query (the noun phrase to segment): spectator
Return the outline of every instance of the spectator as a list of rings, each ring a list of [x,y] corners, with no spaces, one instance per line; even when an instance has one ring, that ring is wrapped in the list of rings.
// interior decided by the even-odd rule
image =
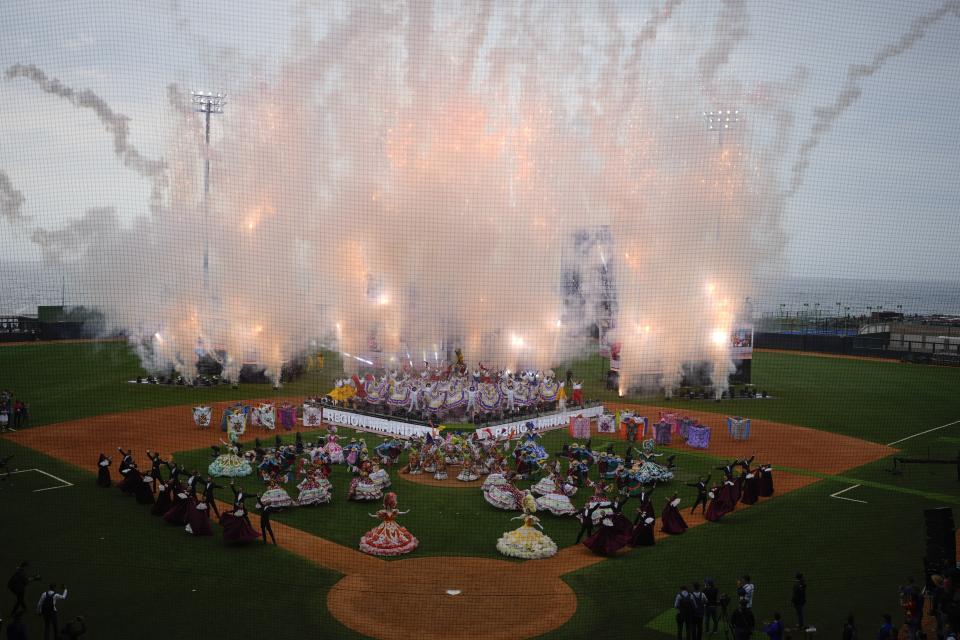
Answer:
[[[14,606],[10,613],[11,617],[15,616],[18,612],[22,612],[26,611],[26,606],[24,601],[26,588],[29,582],[40,579],[39,575],[31,577],[27,577],[26,570],[29,563],[23,560],[8,581],[8,588],[16,598]]]
[[[858,637],[853,615],[849,615],[843,626],[842,635],[842,640],[857,640]]]
[[[803,574],[798,572],[795,576],[795,580],[792,591],[791,601],[797,616],[797,630],[802,631],[806,628],[804,617],[804,607],[806,603],[806,592],[807,586]]]
[[[694,614],[692,622],[693,623],[692,640],[702,640],[707,602],[707,596],[701,591],[699,583],[694,582],[692,591],[690,595],[693,601]]]
[[[708,633],[713,634],[718,631],[718,623],[719,619],[718,608],[718,590],[715,586],[714,582],[712,578],[706,578],[703,592],[706,598],[705,623]],[[711,620],[712,622],[712,630],[709,629]]]
[[[882,617],[884,622],[880,627],[876,636],[876,640],[896,640],[897,636],[892,623],[892,618],[890,614],[884,614]]]
[[[763,628],[763,632],[766,633],[770,640],[783,640],[783,635],[784,629],[779,612],[775,612],[773,621],[766,624]]]
[[[756,625],[754,614],[748,605],[746,598],[740,599],[739,607],[730,617],[730,623],[734,636],[734,640],[750,640]]]
[[[742,581],[743,596],[747,601],[747,608],[752,609],[754,593],[755,593],[755,587],[749,575],[744,575]]]
[[[83,636],[86,632],[85,620],[82,616],[78,616],[71,621],[62,629],[62,635],[69,640],[75,640]]]
[[[50,584],[48,590],[43,593],[38,603],[38,613],[43,616],[44,622],[44,640],[50,640],[49,632],[52,628],[52,638],[56,640],[59,631],[57,601],[67,597],[67,590],[65,586],[62,586],[63,594],[57,594],[55,584]]]
[[[23,612],[17,612],[13,617],[12,621],[7,628],[7,640],[27,640],[26,628],[22,619]]]
[[[677,631],[677,640],[693,640],[694,603],[692,595],[687,589],[686,585],[683,585],[675,598],[674,607],[677,611],[676,615]]]

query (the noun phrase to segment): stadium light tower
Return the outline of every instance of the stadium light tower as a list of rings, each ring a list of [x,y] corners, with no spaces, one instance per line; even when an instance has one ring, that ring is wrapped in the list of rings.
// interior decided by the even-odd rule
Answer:
[[[707,122],[708,131],[718,131],[719,145],[723,148],[724,133],[732,129],[736,128],[737,123],[739,123],[739,110],[721,110],[706,112],[703,115]]]
[[[207,287],[209,279],[208,259],[209,247],[209,204],[208,200],[209,192],[210,156],[209,152],[210,142],[210,130],[211,114],[223,114],[223,108],[227,98],[225,94],[215,94],[194,91],[190,93],[195,112],[204,113],[205,121],[205,138],[207,149],[204,166],[204,204],[205,226],[205,239],[203,261],[203,272],[204,286]]]

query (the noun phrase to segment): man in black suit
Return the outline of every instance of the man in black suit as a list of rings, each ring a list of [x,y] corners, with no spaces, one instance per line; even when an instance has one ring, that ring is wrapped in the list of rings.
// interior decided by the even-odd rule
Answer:
[[[204,500],[209,507],[216,515],[219,520],[220,516],[214,495],[214,489],[223,488],[222,486],[215,483],[213,477],[208,477],[204,485],[203,496]]]
[[[241,486],[239,490],[232,479],[229,484],[229,485],[234,495],[234,506],[237,507],[237,506],[244,507],[244,500],[252,495],[245,493]]]
[[[696,488],[698,494],[690,513],[693,514],[698,506],[702,504],[702,513],[705,513],[709,496],[709,483],[711,478],[711,474],[706,477],[700,476],[696,484],[687,484],[686,486]]]
[[[122,454],[122,458],[120,463],[118,469],[121,474],[124,474],[125,470],[129,468],[133,465],[132,449],[125,452],[120,446],[116,450]]]
[[[189,495],[196,497],[197,490],[197,486],[200,482],[201,478],[198,472],[195,470],[190,472],[190,474],[187,480],[187,486]]]
[[[261,535],[263,540],[263,544],[267,544],[267,534],[269,533],[271,539],[274,545],[277,545],[276,539],[271,524],[271,515],[279,509],[268,505],[263,505],[260,501],[260,497],[258,494],[257,499],[257,506],[260,510],[260,521]]]
[[[159,453],[154,453],[147,449],[146,452],[148,457],[151,461],[151,470],[150,474],[153,480],[153,489],[156,493],[158,483],[162,482],[161,469],[161,465],[166,464],[165,460],[162,460]]]

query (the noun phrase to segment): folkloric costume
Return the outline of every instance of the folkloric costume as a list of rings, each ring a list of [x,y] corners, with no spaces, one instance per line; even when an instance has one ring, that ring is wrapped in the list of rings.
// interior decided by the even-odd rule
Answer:
[[[611,555],[631,542],[633,535],[633,526],[627,518],[621,513],[622,503],[618,502],[613,504],[600,520],[598,529],[584,540],[583,544],[599,555]]]
[[[485,500],[493,506],[499,509],[511,511],[523,510],[523,505],[524,493],[516,488],[507,478],[499,474],[490,474],[484,484],[482,488]]]
[[[523,494],[522,503],[523,515],[512,519],[522,519],[523,523],[520,528],[506,533],[499,539],[496,546],[499,552],[507,556],[525,559],[540,559],[550,557],[556,554],[557,546],[550,538],[536,528],[540,526],[539,520],[534,514],[536,510],[536,502],[529,491]]]
[[[397,511],[397,497],[395,493],[389,491],[384,497],[383,504],[384,508],[371,516],[379,518],[382,522],[364,535],[361,539],[359,547],[362,552],[378,556],[396,556],[409,553],[416,549],[419,543],[417,539],[406,529],[396,522],[396,516],[408,513]]]
[[[773,467],[769,464],[765,464],[760,466],[758,486],[758,495],[761,497],[771,497],[774,493],[774,488],[772,474]]]
[[[108,458],[102,453],[100,453],[98,464],[98,470],[97,485],[101,487],[110,487],[112,483],[109,468],[111,462],[110,458]]]
[[[221,441],[227,449],[227,452],[220,455],[208,465],[208,471],[210,475],[217,477],[242,477],[252,474],[252,468],[248,461],[242,458],[238,454],[238,448],[225,442]]]
[[[661,515],[661,530],[666,533],[671,534],[680,534],[684,533],[688,526],[683,519],[677,507],[681,501],[675,494],[665,505]]]
[[[245,543],[254,542],[260,537],[253,528],[242,504],[235,505],[234,510],[225,512],[220,519],[220,524],[223,530],[223,541],[230,543]]]
[[[357,474],[351,481],[348,491],[348,500],[361,501],[369,501],[382,499],[383,494],[380,485],[370,479],[370,462],[364,462],[359,469]]]

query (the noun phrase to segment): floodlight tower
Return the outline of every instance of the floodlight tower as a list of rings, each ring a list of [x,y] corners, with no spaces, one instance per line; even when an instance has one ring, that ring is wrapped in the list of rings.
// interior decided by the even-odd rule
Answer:
[[[725,110],[719,109],[715,111],[704,112],[703,115],[707,123],[708,132],[717,131],[719,144],[722,151],[725,132],[735,129],[740,120],[739,115],[739,110]],[[721,220],[718,216],[715,236],[715,240],[719,240]]]
[[[203,261],[203,273],[204,287],[208,287],[209,281],[208,257],[209,249],[209,190],[210,156],[209,150],[210,144],[210,130],[211,114],[223,114],[223,108],[227,98],[225,94],[215,94],[193,91],[191,97],[195,111],[205,114],[205,139],[207,148],[204,165],[204,199],[203,203],[205,219],[205,239]]]

